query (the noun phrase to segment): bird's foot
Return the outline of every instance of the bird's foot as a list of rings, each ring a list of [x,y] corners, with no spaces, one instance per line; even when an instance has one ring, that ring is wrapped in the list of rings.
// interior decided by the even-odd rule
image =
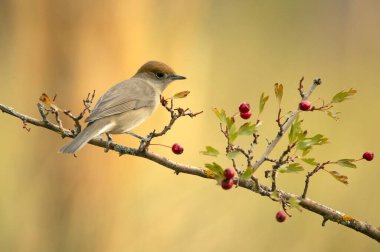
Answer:
[[[109,151],[111,143],[112,143],[112,139],[109,133],[105,133],[107,137],[106,148],[105,147],[104,152],[108,153],[107,152]]]

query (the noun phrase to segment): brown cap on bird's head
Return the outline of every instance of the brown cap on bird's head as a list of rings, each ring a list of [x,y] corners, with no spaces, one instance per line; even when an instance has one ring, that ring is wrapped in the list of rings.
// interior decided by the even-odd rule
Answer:
[[[140,67],[140,68],[135,75],[136,76],[142,75],[144,74],[148,74],[157,79],[162,80],[169,80],[171,81],[176,80],[185,79],[187,78],[179,75],[176,75],[173,69],[164,63],[156,61],[149,61]]]

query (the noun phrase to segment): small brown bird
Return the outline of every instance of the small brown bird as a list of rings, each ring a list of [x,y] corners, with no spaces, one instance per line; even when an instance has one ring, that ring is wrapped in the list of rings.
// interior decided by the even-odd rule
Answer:
[[[163,91],[172,81],[177,80],[186,79],[185,77],[178,75],[167,65],[163,63],[155,61],[149,61],[141,67],[133,77],[127,80],[121,82],[110,88],[97,102],[89,117],[84,121],[89,123],[75,138],[74,140],[60,149],[59,153],[73,154],[80,150],[87,143],[92,139],[104,133],[117,134],[128,133],[147,119],[155,110],[159,103],[160,96]]]

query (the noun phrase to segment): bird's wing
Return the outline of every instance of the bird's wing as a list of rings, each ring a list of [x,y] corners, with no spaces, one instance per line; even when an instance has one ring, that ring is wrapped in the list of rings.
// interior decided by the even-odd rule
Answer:
[[[154,100],[158,98],[156,98],[155,91],[152,86],[137,79],[131,79],[124,81],[117,84],[111,88],[99,99],[94,108],[91,112],[89,116],[85,121],[88,122],[92,122],[101,118],[126,112],[131,110],[135,110],[144,107],[153,107],[156,102],[158,102]]]

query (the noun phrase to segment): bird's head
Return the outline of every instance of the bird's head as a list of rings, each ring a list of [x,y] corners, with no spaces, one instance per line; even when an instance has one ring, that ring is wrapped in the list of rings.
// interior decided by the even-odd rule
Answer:
[[[175,73],[172,68],[165,64],[161,62],[155,61],[149,61],[140,67],[140,68],[137,72],[134,77],[141,78],[148,81],[153,84],[162,91],[173,81],[175,80],[179,80],[186,79],[186,77],[175,74]]]

